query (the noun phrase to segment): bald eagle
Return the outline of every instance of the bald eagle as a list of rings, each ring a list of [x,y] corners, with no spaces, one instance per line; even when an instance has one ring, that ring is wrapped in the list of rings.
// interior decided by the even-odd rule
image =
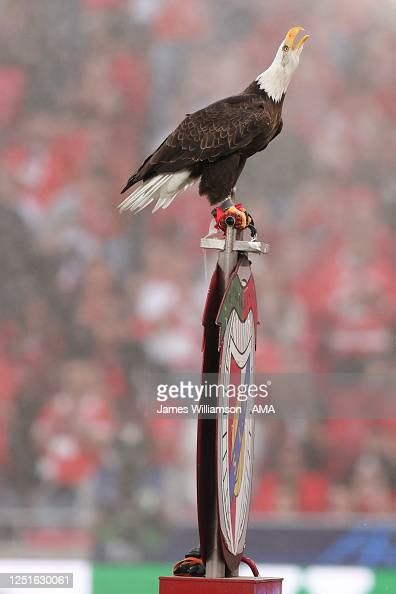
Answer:
[[[161,208],[167,208],[178,194],[194,183],[199,183],[199,195],[206,195],[211,205],[221,203],[233,195],[235,186],[248,158],[257,152],[262,151],[282,130],[282,108],[286,90],[299,61],[303,46],[309,36],[305,35],[297,42],[297,37],[303,29],[298,26],[290,29],[278,49],[271,65],[262,73],[241,93],[219,100],[187,116],[180,124],[144,162],[129,179],[122,192],[126,192],[139,182],[143,182],[141,186],[130,193],[120,205],[120,209],[138,212],[155,201],[153,212]]]

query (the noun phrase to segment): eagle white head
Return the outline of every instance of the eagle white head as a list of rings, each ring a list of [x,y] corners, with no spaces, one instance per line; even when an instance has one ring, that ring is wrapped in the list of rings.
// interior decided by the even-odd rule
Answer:
[[[300,56],[305,42],[310,36],[305,34],[298,42],[297,37],[300,32],[305,30],[301,26],[297,26],[290,29],[279,47],[272,63],[269,68],[259,75],[256,80],[260,88],[266,92],[274,101],[279,102],[286,91],[292,76],[299,63]]]

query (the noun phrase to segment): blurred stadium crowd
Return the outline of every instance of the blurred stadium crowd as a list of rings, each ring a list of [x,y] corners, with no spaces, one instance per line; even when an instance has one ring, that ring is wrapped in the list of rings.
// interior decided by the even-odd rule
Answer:
[[[208,205],[191,190],[167,210],[155,215],[119,216],[119,191],[129,174],[184,115],[217,98],[238,92],[267,66],[288,27],[303,22],[311,36],[285,102],[284,131],[271,147],[248,164],[239,189],[239,197],[253,212],[262,238],[272,244],[271,256],[258,262],[255,270],[260,312],[258,367],[264,373],[353,372],[362,375],[391,373],[394,368],[396,319],[396,225],[395,136],[389,133],[396,114],[393,53],[395,32],[391,28],[391,2],[325,0],[272,3],[271,12],[262,1],[216,0],[1,0],[0,47],[0,496],[3,507],[71,506],[98,510],[97,531],[101,538],[134,538],[144,521],[148,543],[161,518],[194,518],[194,424],[145,416],[141,412],[151,371],[200,370],[200,320],[206,289],[199,238],[206,233],[210,218]],[[334,513],[346,518],[355,513],[382,514],[396,510],[396,423],[389,422],[289,420],[261,424],[254,511],[263,514]],[[348,399],[348,383],[338,388],[337,397]],[[372,402],[377,396],[375,385],[370,388]]]

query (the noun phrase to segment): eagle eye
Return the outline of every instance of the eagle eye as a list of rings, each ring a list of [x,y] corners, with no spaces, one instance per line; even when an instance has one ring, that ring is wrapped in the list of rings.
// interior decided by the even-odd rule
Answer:
[[[290,50],[289,49],[288,45],[284,45],[282,49],[285,53],[286,52]]]

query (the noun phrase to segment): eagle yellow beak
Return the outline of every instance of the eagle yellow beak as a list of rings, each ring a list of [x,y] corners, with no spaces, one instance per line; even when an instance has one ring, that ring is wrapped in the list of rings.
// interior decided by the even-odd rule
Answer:
[[[298,41],[296,45],[294,45],[295,42],[298,35],[301,31],[304,31],[304,28],[300,26],[295,26],[289,30],[285,38],[285,42],[291,49],[296,50],[301,48],[305,42],[309,37],[309,35],[305,35]]]

